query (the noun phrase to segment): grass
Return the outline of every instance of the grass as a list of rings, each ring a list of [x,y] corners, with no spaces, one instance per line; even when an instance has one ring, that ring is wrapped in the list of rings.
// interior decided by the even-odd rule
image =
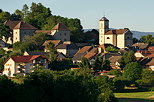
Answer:
[[[118,99],[119,102],[154,102],[154,91],[149,91],[147,92],[133,92],[129,93],[131,92],[127,93],[115,93],[115,95]]]

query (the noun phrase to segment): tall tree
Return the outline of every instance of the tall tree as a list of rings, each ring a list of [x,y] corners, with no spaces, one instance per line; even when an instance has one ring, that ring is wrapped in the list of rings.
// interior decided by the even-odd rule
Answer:
[[[150,35],[142,36],[140,39],[140,41],[146,43],[150,44],[154,44],[154,37],[153,36],[149,34]]]
[[[84,70],[87,70],[91,68],[90,64],[87,58],[83,57],[81,60],[81,63],[79,63],[79,67]]]
[[[134,82],[139,79],[141,78],[142,69],[141,65],[140,65],[136,62],[133,62],[129,63],[124,67],[124,71],[123,76],[128,80],[132,82]]]
[[[28,16],[29,10],[29,8],[26,3],[23,7],[22,12],[23,14],[23,18],[26,18]]]

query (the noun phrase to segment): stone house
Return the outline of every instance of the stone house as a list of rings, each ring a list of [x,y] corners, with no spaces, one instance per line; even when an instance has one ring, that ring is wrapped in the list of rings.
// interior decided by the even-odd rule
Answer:
[[[4,26],[5,25],[9,26],[11,33],[10,31],[11,36],[7,39],[9,40],[7,42],[3,36],[3,41],[9,44],[12,44],[16,42],[23,41],[24,37],[24,36],[28,35],[32,36],[36,29],[35,27],[25,22],[21,21],[9,21],[11,20],[4,22]]]

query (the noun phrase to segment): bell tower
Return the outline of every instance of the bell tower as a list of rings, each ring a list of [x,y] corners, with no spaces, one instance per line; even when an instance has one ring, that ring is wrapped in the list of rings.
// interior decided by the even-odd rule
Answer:
[[[109,21],[106,17],[102,17],[99,21],[99,43],[100,45],[105,43],[105,34],[109,29]]]

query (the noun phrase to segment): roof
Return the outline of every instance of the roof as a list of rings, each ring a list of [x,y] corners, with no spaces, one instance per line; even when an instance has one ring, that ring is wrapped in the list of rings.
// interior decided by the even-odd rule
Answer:
[[[154,46],[150,46],[149,48],[148,46],[148,51],[153,52],[154,52]]]
[[[9,21],[5,21],[4,24],[5,25],[9,26],[10,29],[12,29],[21,21],[13,21],[7,20]]]
[[[89,51],[91,53],[98,53],[98,48],[94,48]]]
[[[148,47],[148,44],[142,43],[136,43],[131,46],[136,47],[137,47],[141,49],[144,49]]]
[[[102,21],[110,21],[105,17],[103,17],[99,20]]]
[[[61,44],[57,46],[57,49],[78,49],[78,48],[75,44],[71,43],[72,44]]]
[[[51,34],[51,30],[36,30],[35,33],[42,33]]]
[[[114,30],[110,30],[105,33],[106,34],[118,34],[116,35],[121,34],[122,34],[126,32],[127,31],[129,30],[127,29],[118,29]]]
[[[123,56],[113,56],[109,58],[110,62],[113,63],[118,62],[121,58]]]
[[[48,42],[52,42],[55,46],[58,46],[61,42],[62,44],[61,40],[46,40],[43,44],[42,46],[46,46],[50,43]]]
[[[52,28],[52,30],[58,30],[67,31],[71,31],[67,28],[69,27],[64,26],[66,25],[62,23],[58,23],[57,25]]]
[[[77,53],[83,53],[88,52],[91,48],[92,50],[92,46],[85,46],[81,48]]]
[[[35,30],[37,29],[33,26],[25,22],[20,21],[13,29],[31,29]]]
[[[84,57],[88,59],[90,59],[96,55],[96,53],[92,53],[88,52]]]
[[[72,58],[73,62],[75,60],[81,60],[84,56],[85,55],[87,54],[85,53],[76,53],[74,57]]]
[[[29,62],[39,57],[41,57],[45,59],[48,59],[44,56],[42,55],[30,55],[26,56],[13,56],[8,59],[5,63],[11,58],[13,61],[17,63],[22,62],[24,63]]]
[[[154,64],[154,57],[150,58],[152,59],[145,65],[153,66]]]
[[[36,52],[28,51],[26,52],[30,55],[47,55],[49,53],[45,52]]]

